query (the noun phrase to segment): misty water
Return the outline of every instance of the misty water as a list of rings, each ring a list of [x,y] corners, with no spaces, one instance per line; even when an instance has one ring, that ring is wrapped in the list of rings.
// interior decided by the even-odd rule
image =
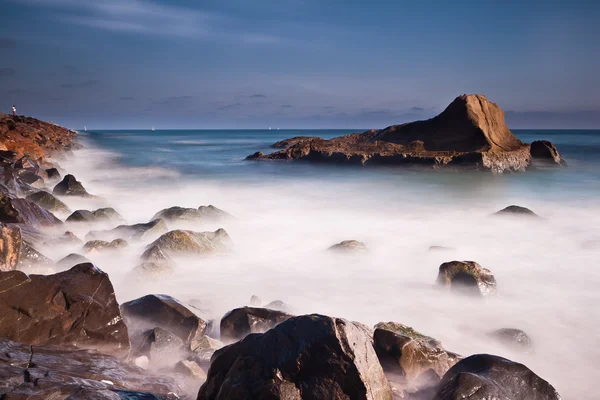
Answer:
[[[90,193],[103,197],[106,201],[66,198],[71,209],[112,206],[130,223],[147,222],[157,211],[172,206],[195,207],[212,204],[236,217],[227,222],[181,226],[198,231],[227,230],[236,248],[233,255],[178,260],[175,273],[157,280],[143,279],[130,274],[147,243],[131,242],[126,252],[90,255],[90,259],[110,275],[120,303],[150,293],[166,293],[185,302],[197,298],[208,305],[204,316],[218,319],[231,308],[247,305],[252,294],[266,302],[284,300],[296,314],[319,313],[362,322],[371,326],[380,321],[399,321],[441,341],[445,348],[465,356],[481,352],[497,354],[525,364],[557,389],[565,399],[595,398],[591,386],[600,379],[600,350],[596,345],[600,329],[598,260],[600,247],[585,244],[600,239],[600,131],[514,131],[525,142],[545,138],[555,143],[570,167],[501,175],[466,172],[430,172],[393,168],[349,168],[301,163],[244,161],[246,156],[257,151],[269,152],[271,142],[298,135],[335,137],[350,131],[100,131],[82,133],[86,148],[76,151],[73,158],[59,163],[78,178]],[[455,260],[473,260],[492,271],[498,283],[498,297],[479,299],[453,295],[434,288],[440,263]],[[489,338],[488,332],[501,328],[519,328],[531,335],[534,349],[527,354],[504,347]],[[331,245],[347,239],[361,240],[369,247],[369,253],[341,256],[324,251]],[[512,204],[528,207],[544,218],[539,220],[490,217],[494,212]],[[446,252],[428,252],[432,244],[456,248]],[[52,257],[58,260],[71,250],[54,247]],[[82,239],[88,230],[74,225],[70,228]]]

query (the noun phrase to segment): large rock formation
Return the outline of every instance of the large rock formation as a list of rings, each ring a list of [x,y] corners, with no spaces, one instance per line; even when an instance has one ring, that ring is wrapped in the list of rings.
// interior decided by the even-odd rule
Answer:
[[[359,134],[352,134],[328,140],[316,138],[292,138],[276,144],[284,149],[268,155],[256,152],[247,159],[290,160],[298,160],[365,165],[370,164],[403,165],[417,165],[437,168],[450,166],[489,170],[496,172],[511,171],[525,171],[531,162],[530,146],[519,141],[506,126],[503,111],[495,104],[489,101],[482,95],[463,95],[458,97],[440,114],[432,119],[391,126],[380,131],[372,130]]]
[[[113,288],[108,275],[91,264],[78,264],[70,270],[52,275],[27,275],[20,271],[0,272],[0,337],[32,345],[53,344],[71,344],[81,348],[94,349],[120,357],[126,357],[130,347],[127,328],[121,317]]]
[[[345,320],[318,315],[308,315],[291,318],[263,334],[253,334],[240,341],[215,352],[206,382],[199,391],[198,400],[263,398],[280,399],[353,399],[392,400],[392,392],[368,336],[363,328]]]

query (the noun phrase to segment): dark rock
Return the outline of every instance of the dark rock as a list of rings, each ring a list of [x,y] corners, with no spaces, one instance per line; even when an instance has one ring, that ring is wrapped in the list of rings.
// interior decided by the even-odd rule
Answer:
[[[15,270],[19,264],[19,260],[22,243],[21,231],[19,227],[4,224],[0,222],[0,271],[8,271]]]
[[[259,151],[250,155],[245,158],[247,160],[259,160],[273,157],[274,155],[267,156],[263,153]]]
[[[39,191],[30,195],[25,198],[35,203],[41,207],[53,213],[59,213],[70,214],[71,211],[67,205],[48,192],[43,191]]]
[[[532,343],[530,337],[523,331],[519,329],[509,328],[504,328],[493,331],[489,335],[500,343],[508,347],[518,351],[524,352],[528,352],[532,347]]]
[[[86,190],[80,182],[79,183],[73,175],[69,174],[64,177],[62,181],[55,186],[53,190],[53,194],[58,195],[69,196],[90,197]]]
[[[434,400],[477,399],[553,400],[560,400],[561,398],[554,388],[546,381],[541,378],[524,365],[497,356],[485,354],[477,354],[464,359],[452,367],[444,376],[433,399]]]
[[[122,249],[128,247],[128,243],[122,239],[116,239],[110,242],[99,240],[87,241],[83,247],[83,250],[88,253],[95,252],[110,250],[117,250]]]
[[[221,339],[226,342],[232,342],[242,339],[252,333],[263,333],[292,317],[292,315],[279,311],[264,308],[242,307],[233,310],[227,313],[221,320],[220,325]]]
[[[50,169],[46,169],[45,171],[49,180],[57,180],[61,178],[60,172],[59,172],[57,168],[48,168]]]
[[[184,356],[185,350],[184,344],[181,338],[162,328],[157,327],[140,333],[139,344],[136,346],[135,342],[132,338],[132,346],[136,355],[143,355],[149,358],[152,368],[158,368],[172,366],[178,362]]]
[[[397,323],[389,322],[377,324],[374,334],[374,345],[377,355],[384,370],[401,376],[406,383],[411,383],[429,370],[433,370],[441,378],[461,357],[445,350],[439,341],[424,335],[407,326]]]
[[[120,225],[113,229],[104,231],[91,231],[86,236],[86,240],[92,240],[96,239],[107,240],[113,240],[116,238],[125,238],[139,240],[152,240],[169,231],[164,220],[158,219],[150,222],[131,225]]]
[[[95,221],[95,217],[93,213],[93,212],[86,210],[77,210],[71,214],[66,220],[66,222],[93,222]]]
[[[341,242],[330,247],[328,250],[347,253],[363,252],[367,252],[367,247],[364,243],[354,240],[346,240]]]
[[[103,399],[126,400],[174,399],[174,394],[182,395],[182,388],[171,379],[153,375],[113,357],[90,350],[83,350],[70,346],[28,345],[0,338],[0,397],[7,400],[40,399],[75,399],[98,400]]]
[[[90,262],[87,258],[82,255],[76,253],[72,253],[57,262],[56,265],[62,269],[69,269],[79,264],[88,263]]]
[[[4,194],[0,194],[0,222],[9,223],[25,224],[36,228],[54,226],[63,224],[62,222],[51,213],[34,203],[26,199],[12,197]]]
[[[529,209],[521,206],[511,205],[495,213],[494,215],[529,217],[540,218],[538,215]]]
[[[275,398],[282,399],[367,399],[392,400],[392,392],[368,338],[360,327],[345,320],[318,315],[308,315],[292,318],[263,334],[250,335],[238,342],[217,351],[214,355],[207,379],[199,391],[198,400],[221,399]]]
[[[121,304],[121,312],[126,321],[128,326],[135,331],[142,331],[158,327],[169,331],[178,336],[183,341],[187,348],[192,348],[197,340],[201,339],[204,334],[207,327],[207,323],[174,298],[166,295],[156,295],[152,294]]]
[[[124,219],[112,208],[101,208],[94,211],[82,210],[77,210],[70,215],[66,220],[66,222],[87,222],[91,223],[102,222],[118,222]]]
[[[478,263],[471,261],[454,261],[443,263],[439,268],[439,272],[437,280],[437,284],[450,290],[451,291],[465,294],[481,296],[488,296],[496,294],[496,281],[490,270],[481,267]]]
[[[280,149],[284,149],[297,144],[301,143],[308,142],[315,139],[321,139],[317,137],[301,136],[297,136],[292,138],[291,138],[280,141],[275,143],[270,146],[272,148]]]
[[[50,267],[54,265],[53,261],[39,252],[29,244],[23,241],[21,248],[18,267],[19,270],[26,270],[35,267]]]
[[[20,174],[18,179],[22,182],[33,187],[38,188],[42,188],[45,186],[44,181],[44,179],[40,176],[31,171],[27,171],[21,174]]]
[[[162,235],[156,240],[146,247],[149,249],[156,246],[166,253],[172,255],[183,254],[199,254],[197,255],[228,253],[231,249],[231,240],[226,231],[221,228],[214,232],[195,232],[187,230],[173,230]]]
[[[544,140],[539,140],[531,143],[530,148],[530,153],[533,160],[540,163],[549,164],[554,164],[562,166],[566,166],[566,163],[554,145],[550,141]]]
[[[0,272],[0,337],[29,344],[73,344],[79,347],[95,349],[105,353],[123,357],[127,356],[129,349],[128,331],[121,317],[112,285],[107,274],[90,264],[78,264],[67,271],[51,275],[27,275],[20,271]]]

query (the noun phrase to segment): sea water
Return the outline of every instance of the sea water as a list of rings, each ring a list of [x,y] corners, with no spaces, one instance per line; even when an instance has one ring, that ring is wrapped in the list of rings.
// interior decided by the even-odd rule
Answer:
[[[178,261],[174,274],[156,280],[135,278],[130,275],[147,243],[132,243],[125,253],[89,255],[98,266],[109,273],[120,303],[150,293],[165,293],[184,301],[199,299],[210,309],[207,318],[218,320],[227,310],[247,304],[253,294],[266,301],[283,300],[298,314],[319,313],[359,321],[371,326],[380,321],[399,321],[441,341],[447,349],[466,356],[482,352],[500,355],[525,364],[556,387],[565,399],[596,399],[594,385],[600,378],[600,349],[596,346],[600,335],[600,271],[598,267],[600,245],[588,245],[600,237],[600,131],[513,131],[524,142],[543,139],[553,141],[567,162],[569,167],[500,175],[470,172],[422,171],[403,168],[346,167],[289,162],[247,161],[243,158],[257,151],[269,152],[271,143],[294,136],[334,137],[354,131],[244,130],[228,131],[176,130],[140,131],[114,130],[81,133],[86,147],[60,165],[83,182],[89,192],[107,199],[103,205],[80,199],[66,199],[72,209],[111,205],[130,223],[147,222],[159,210],[172,206],[195,207],[212,204],[232,214],[236,219],[219,223],[198,223],[182,227],[202,231],[224,228],[233,239],[235,254],[221,257],[195,257]],[[497,297],[477,300],[440,292],[434,285],[441,262],[472,259],[493,272],[499,285]],[[504,347],[490,339],[488,332],[501,328],[520,328],[530,335],[534,348],[527,353]],[[327,247],[346,239],[360,240],[369,247],[368,253],[341,257],[326,252]],[[491,214],[512,204],[529,207],[543,219],[492,218]],[[432,244],[454,248],[446,252],[429,252]],[[88,231],[74,228],[81,238]]]

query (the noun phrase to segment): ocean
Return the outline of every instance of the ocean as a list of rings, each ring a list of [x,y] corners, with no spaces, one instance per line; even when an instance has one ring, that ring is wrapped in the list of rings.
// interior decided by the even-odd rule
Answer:
[[[81,180],[88,191],[106,199],[93,205],[88,199],[68,199],[71,209],[111,205],[130,223],[148,222],[157,211],[170,206],[195,207],[212,204],[232,214],[236,219],[223,223],[196,224],[185,228],[201,231],[225,228],[235,245],[235,255],[178,260],[175,273],[153,281],[130,277],[145,244],[131,243],[128,251],[117,256],[98,254],[91,260],[110,274],[120,303],[150,293],[167,293],[183,301],[199,299],[210,306],[210,317],[218,321],[225,312],[248,303],[253,294],[266,301],[283,300],[297,313],[319,313],[359,321],[371,326],[380,321],[399,321],[441,341],[448,350],[461,354],[494,353],[523,363],[554,385],[565,399],[595,398],[591,383],[600,380],[600,350],[595,346],[600,328],[598,260],[600,249],[600,131],[514,130],[515,135],[525,142],[542,139],[553,141],[569,166],[500,176],[482,172],[423,171],[400,168],[371,168],[313,165],[306,163],[245,161],[244,157],[257,151],[269,152],[272,142],[299,135],[329,138],[360,130],[156,130],[121,130],[80,132],[86,148],[75,151],[74,157],[60,162],[61,166]],[[441,262],[470,259],[491,270],[498,283],[498,296],[481,300],[454,296],[435,289],[434,285]],[[505,347],[490,339],[488,332],[501,328],[522,328],[531,338],[534,346],[528,353]],[[361,240],[369,247],[368,253],[354,256],[335,256],[324,251],[331,245],[347,239]],[[540,215],[540,219],[495,218],[489,215],[511,204],[527,207]],[[446,252],[429,252],[432,244],[454,248]],[[86,231],[75,231],[82,238]]]

